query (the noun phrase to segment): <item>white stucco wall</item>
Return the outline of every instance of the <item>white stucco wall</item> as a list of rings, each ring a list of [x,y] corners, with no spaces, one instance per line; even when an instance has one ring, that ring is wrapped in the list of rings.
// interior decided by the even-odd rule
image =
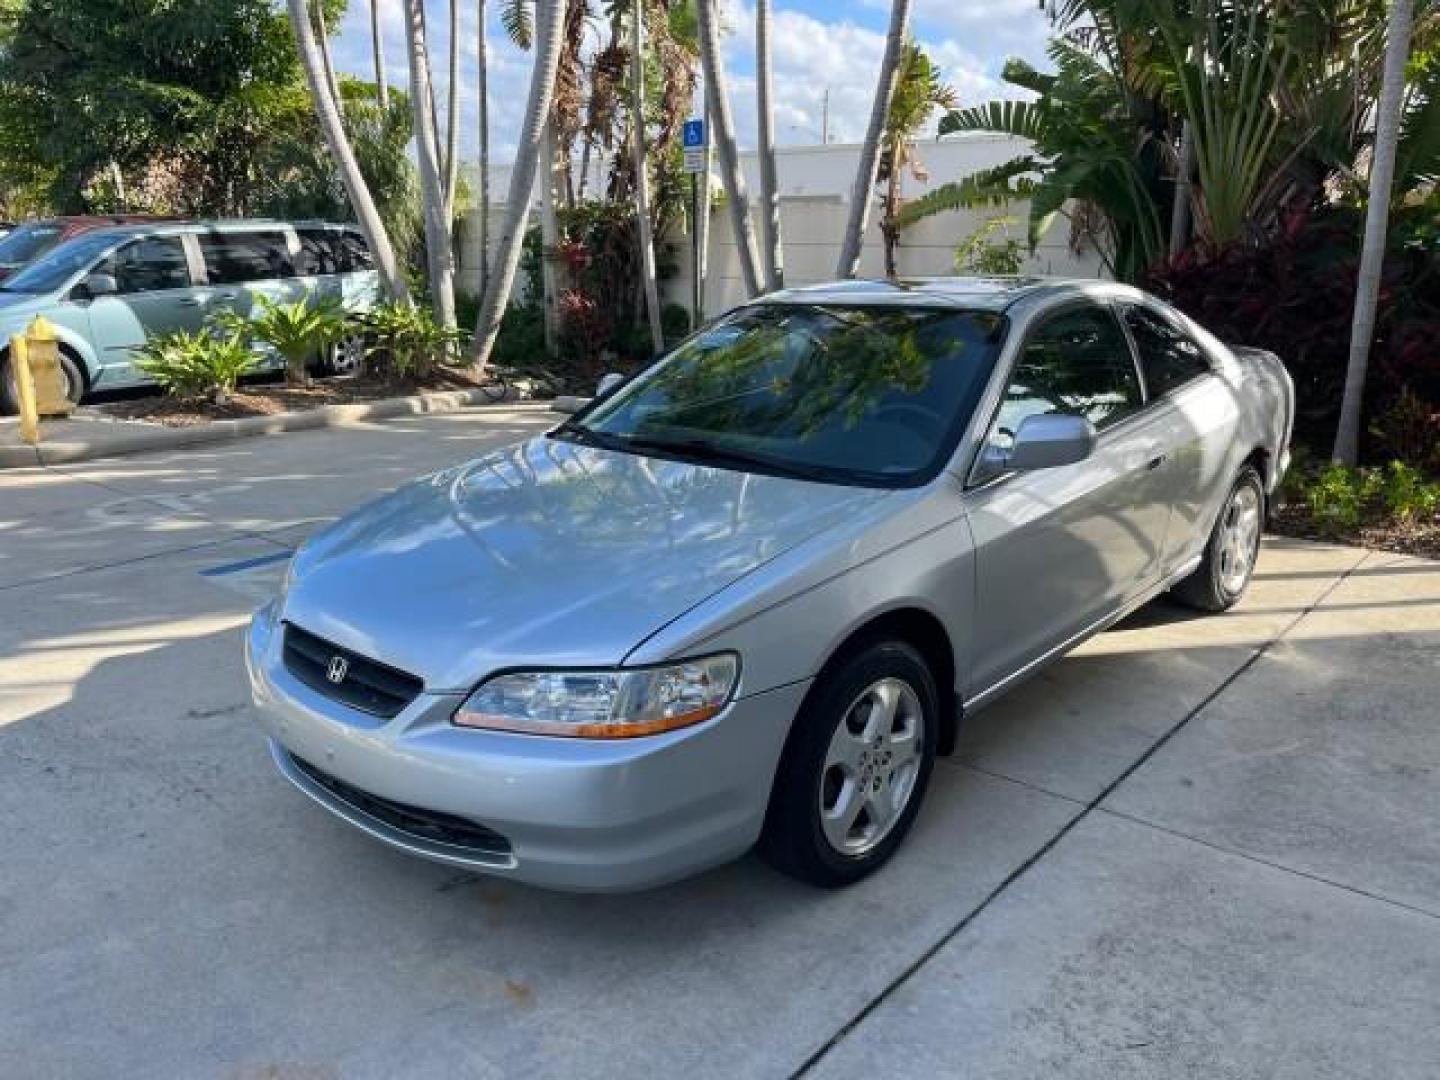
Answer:
[[[858,159],[858,145],[782,147],[777,154],[786,284],[797,285],[833,280],[847,216],[848,197]],[[921,222],[903,232],[897,258],[901,276],[930,276],[954,273],[954,248],[990,217],[1014,217],[1011,233],[1023,241],[1028,205],[1019,201],[1005,208],[948,212]],[[929,176],[921,180],[907,174],[901,187],[906,198],[913,198],[939,185],[1011,159],[1026,150],[1026,142],[1005,136],[971,135],[920,144],[919,155]],[[712,212],[705,312],[711,316],[745,299],[728,210],[722,202]],[[1093,250],[1077,255],[1069,249],[1069,222],[1059,217],[1026,263],[1026,272],[1068,276],[1102,276],[1101,262]],[[681,274],[665,283],[665,298],[690,306],[691,244],[687,234],[664,239],[675,247]],[[459,279],[462,289],[478,290],[478,230],[474,214],[462,227]],[[873,209],[861,260],[861,276],[883,276],[883,245]],[[752,201],[758,188],[758,166],[753,152],[740,160]],[[492,168],[491,189],[502,200],[508,186],[509,166]],[[496,205],[491,212],[491,245],[498,243],[504,208]],[[718,176],[711,176],[712,191],[720,192]]]

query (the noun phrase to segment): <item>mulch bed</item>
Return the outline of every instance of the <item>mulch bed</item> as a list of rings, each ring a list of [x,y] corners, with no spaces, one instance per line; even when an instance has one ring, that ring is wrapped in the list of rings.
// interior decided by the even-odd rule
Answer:
[[[466,371],[445,369],[423,383],[342,377],[316,379],[310,388],[291,388],[282,383],[246,382],[221,405],[208,400],[157,395],[112,401],[89,406],[86,411],[101,418],[144,422],[176,427],[196,426],[218,420],[271,415],[332,405],[372,401],[430,391],[474,390],[481,385]]]
[[[1281,504],[1273,510],[1268,530],[1279,535],[1305,539],[1361,546],[1376,550],[1440,560],[1440,521],[1378,524],[1364,524],[1354,529],[1318,526],[1309,516],[1307,507]]]

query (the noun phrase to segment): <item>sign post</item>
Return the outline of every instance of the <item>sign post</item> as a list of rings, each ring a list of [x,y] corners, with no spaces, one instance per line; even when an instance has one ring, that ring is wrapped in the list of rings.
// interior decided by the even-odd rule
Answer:
[[[691,118],[683,124],[684,168],[691,181],[692,309],[692,328],[698,328],[703,321],[704,283],[708,227],[709,199],[709,154],[707,124],[705,118]],[[702,226],[702,214],[706,218]]]

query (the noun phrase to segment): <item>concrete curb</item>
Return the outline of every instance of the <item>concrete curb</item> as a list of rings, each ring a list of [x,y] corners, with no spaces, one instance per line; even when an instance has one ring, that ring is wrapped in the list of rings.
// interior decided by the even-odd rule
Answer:
[[[306,430],[409,415],[452,413],[478,405],[515,405],[519,400],[511,395],[498,400],[482,389],[440,392],[366,402],[337,404],[272,415],[223,420],[187,427],[145,426],[97,421],[97,439],[43,442],[38,446],[0,446],[0,469],[18,468],[79,462],[292,431]]]

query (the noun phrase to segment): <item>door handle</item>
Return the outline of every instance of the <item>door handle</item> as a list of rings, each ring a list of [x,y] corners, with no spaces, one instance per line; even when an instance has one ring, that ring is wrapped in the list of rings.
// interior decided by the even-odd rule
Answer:
[[[202,305],[203,301],[198,298],[190,297],[192,298],[183,298],[178,301],[179,306],[190,307],[198,307]]]
[[[1161,467],[1167,459],[1166,453],[1160,453],[1149,460],[1147,464],[1147,470],[1152,471]]]

